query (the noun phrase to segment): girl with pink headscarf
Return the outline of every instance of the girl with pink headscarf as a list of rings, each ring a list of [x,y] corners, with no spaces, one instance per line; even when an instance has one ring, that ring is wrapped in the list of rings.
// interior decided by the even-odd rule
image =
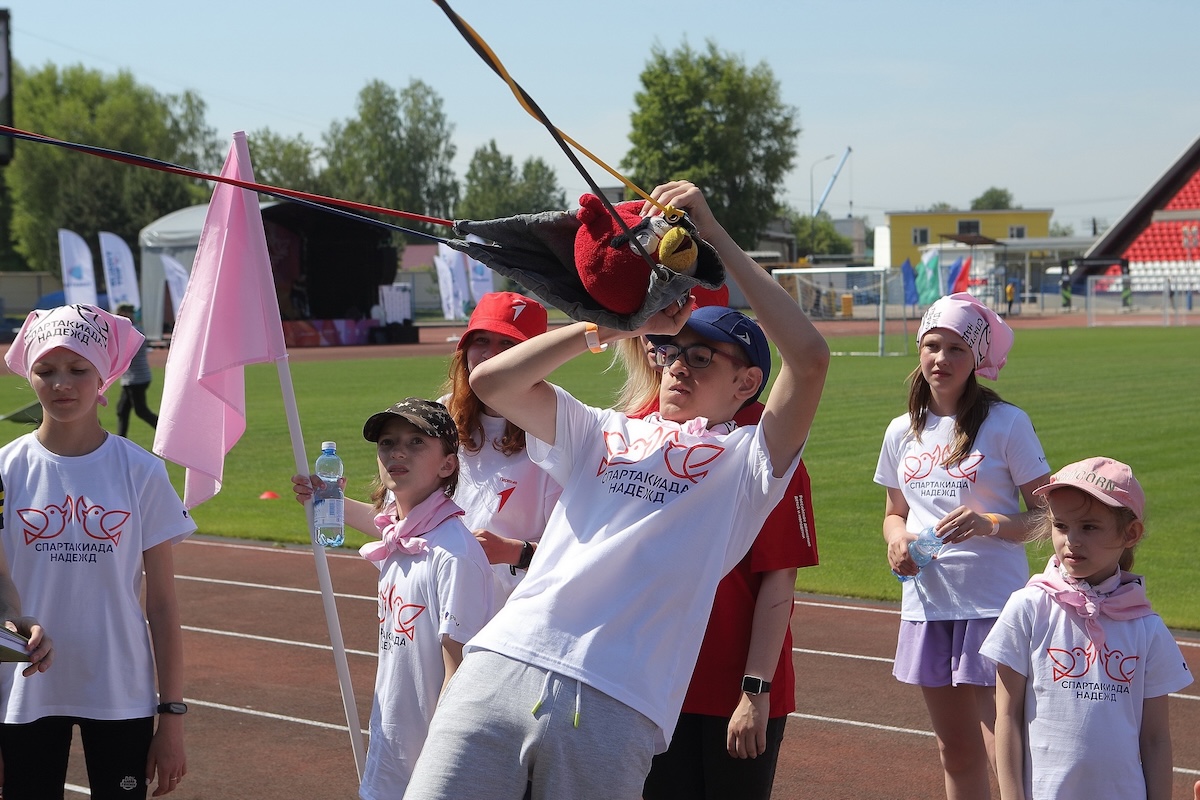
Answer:
[[[97,407],[106,403],[103,392],[121,376],[144,339],[129,320],[85,303],[31,312],[4,358],[11,370],[27,378],[42,409],[42,420],[36,429],[0,449],[0,474],[4,482],[4,521],[0,541],[27,613],[35,614],[55,636],[55,668],[32,680],[6,665],[0,672],[0,743],[5,797],[62,797],[74,726],[80,726],[92,798],[145,798],[150,783],[157,779],[156,797],[172,792],[187,773],[183,736],[182,639],[175,591],[172,547],[197,528],[169,481],[163,462],[124,437],[110,435],[100,424]],[[145,614],[140,603],[145,574]]]
[[[920,686],[938,740],[948,799],[989,797],[989,769],[994,772],[995,665],[978,651],[1011,593],[1024,586],[1029,570],[1024,548],[1030,511],[1038,505],[1033,491],[1050,479],[1046,457],[1027,414],[978,382],[979,377],[994,380],[1005,365],[1014,338],[1011,328],[995,313],[966,292],[939,298],[926,312],[917,333],[919,364],[909,377],[908,410],[887,426],[874,480],[887,489],[883,528],[889,566],[897,575],[916,578],[903,584],[901,624],[893,673],[899,681]],[[936,560],[919,570],[907,548],[919,532],[933,525],[944,545]]]

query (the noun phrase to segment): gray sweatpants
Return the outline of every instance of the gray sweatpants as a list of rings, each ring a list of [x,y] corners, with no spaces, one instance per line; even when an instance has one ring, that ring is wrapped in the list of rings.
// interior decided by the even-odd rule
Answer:
[[[468,653],[441,697],[404,800],[521,800],[528,782],[532,782],[532,800],[638,800],[654,754],[657,726],[638,711],[587,685],[489,651],[476,650]]]

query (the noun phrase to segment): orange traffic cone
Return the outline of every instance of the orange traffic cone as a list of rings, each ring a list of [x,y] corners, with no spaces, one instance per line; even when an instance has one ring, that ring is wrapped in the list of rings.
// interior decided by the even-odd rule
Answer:
[[[264,491],[258,498],[262,500],[280,499],[280,496],[276,493],[272,491]]]

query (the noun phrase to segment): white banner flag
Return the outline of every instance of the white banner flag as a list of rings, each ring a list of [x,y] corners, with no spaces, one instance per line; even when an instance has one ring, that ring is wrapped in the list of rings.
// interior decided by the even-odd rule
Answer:
[[[98,305],[92,255],[84,239],[72,231],[65,229],[58,229],[65,304],[87,303],[94,305]]]
[[[172,305],[173,314],[178,320],[179,308],[180,304],[185,294],[189,278],[189,272],[177,259],[163,253],[160,257],[162,263],[167,286]]]
[[[472,300],[477,305],[483,296],[494,291],[494,272],[482,263],[464,254],[460,254],[468,266],[469,281]],[[467,241],[484,242],[483,238],[473,234],[468,234]]]
[[[124,303],[132,305],[135,310],[140,310],[141,304],[133,255],[127,243],[118,235],[101,230],[99,237],[102,264],[107,291],[109,310],[115,312],[118,306]]]
[[[460,320],[468,318],[466,307],[469,299],[467,277],[465,264],[466,256],[445,244],[439,243],[437,253],[434,258],[444,318],[448,320]]]

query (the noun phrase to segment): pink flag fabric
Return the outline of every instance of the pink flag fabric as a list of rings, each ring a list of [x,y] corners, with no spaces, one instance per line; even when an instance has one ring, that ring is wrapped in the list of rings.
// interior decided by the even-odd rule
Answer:
[[[197,248],[191,276],[179,312],[167,360],[162,401],[153,452],[186,468],[184,503],[188,510],[216,495],[221,487],[224,459],[245,431],[244,365],[286,358],[282,326],[258,200],[255,192],[221,183],[214,191]],[[253,182],[254,176],[244,132],[236,132],[221,175]]]

